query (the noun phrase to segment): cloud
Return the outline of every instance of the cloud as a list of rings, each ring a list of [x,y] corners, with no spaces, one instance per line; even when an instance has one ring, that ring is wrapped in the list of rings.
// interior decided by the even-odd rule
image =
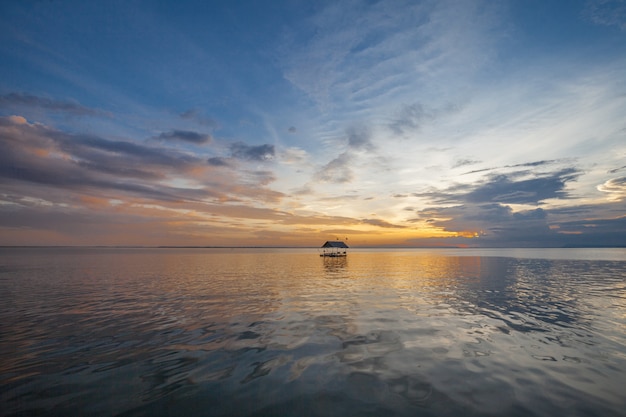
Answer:
[[[516,181],[514,179],[514,175],[496,175],[492,176],[485,182],[463,196],[463,200],[473,203],[496,202],[514,204],[537,204],[544,200],[554,198],[567,198],[567,193],[564,189],[567,182],[575,180],[580,174],[578,170],[570,168],[553,173],[544,176]]]
[[[540,208],[515,212],[510,207],[498,204],[484,204],[478,205],[466,204],[458,206],[435,208],[419,212],[420,218],[415,221],[422,221],[450,232],[456,232],[458,237],[441,239],[436,238],[424,239],[411,239],[406,243],[427,246],[453,246],[457,245],[477,247],[532,247],[597,246],[622,246],[626,244],[623,237],[626,232],[626,216],[609,219],[589,219],[590,214],[597,211],[597,207],[578,209],[565,209],[568,214],[561,210],[545,210]],[[623,213],[624,207],[620,207]],[[564,220],[559,220],[561,216]]]
[[[266,190],[264,186],[274,180],[272,174],[266,171],[223,174],[211,172],[210,182],[205,176],[211,163],[214,167],[221,159],[205,159],[170,148],[148,146],[128,141],[110,140],[96,136],[72,134],[53,129],[43,125],[25,123],[18,117],[0,117],[0,180],[3,184],[3,191],[46,196],[50,187],[82,195],[97,195],[124,200],[131,198],[162,202],[200,201],[207,199],[256,199],[263,201],[282,199],[282,193]]]
[[[242,227],[241,219],[258,219],[257,225],[263,222],[276,223],[290,216],[286,213],[274,210],[222,202],[218,204],[187,202],[183,206],[175,202],[169,203],[170,211],[163,205],[144,204],[141,200],[129,200],[113,206],[108,199],[88,198],[81,197],[79,201],[63,197],[63,204],[57,204],[54,200],[34,203],[24,198],[17,200],[14,209],[8,209],[6,204],[0,205],[0,240],[3,244],[19,242],[26,244],[80,244],[91,245],[95,244],[116,245],[206,245],[208,236],[217,237],[213,244],[225,244],[240,245],[245,243],[241,235],[249,236],[252,230]],[[5,200],[4,195],[0,194],[0,199]],[[207,218],[213,219],[210,223]]]
[[[107,166],[111,169],[121,166],[144,168],[154,166],[164,169],[188,170],[199,164],[201,160],[189,154],[166,148],[151,147],[128,141],[110,140],[98,136],[71,134],[39,126],[37,128],[42,136],[51,140],[59,150],[72,156],[74,161],[79,161],[89,166]]]
[[[558,162],[558,160],[541,160],[539,161],[535,161],[524,163],[510,165],[506,165],[497,167],[484,168],[476,170],[469,171],[464,173],[463,175],[473,174],[483,172],[499,170],[513,168],[521,168],[526,167],[530,168],[544,166],[552,165]],[[455,167],[466,165],[467,164],[461,165],[455,165]]]
[[[409,221],[413,223],[423,223],[449,233],[456,233],[459,238],[440,240],[412,240],[407,243],[425,245],[464,245],[488,247],[493,246],[527,247],[598,246],[623,245],[626,228],[625,212],[626,178],[614,178],[597,187],[610,195],[609,204],[573,205],[557,208],[543,203],[549,199],[573,199],[566,189],[567,183],[578,179],[582,172],[574,168],[566,168],[548,173],[531,173],[525,170],[507,174],[487,175],[483,180],[473,184],[452,186],[442,191],[434,191],[413,194],[431,202],[435,206],[417,211],[418,217]],[[544,204],[542,207],[528,210],[513,210],[512,205],[533,205]],[[515,165],[541,167],[547,165],[546,161]]]
[[[192,131],[178,130],[172,130],[168,132],[164,132],[154,138],[163,141],[179,141],[196,144],[205,144],[211,142],[212,139],[210,135]]]
[[[411,105],[406,105],[401,109],[399,114],[396,119],[389,124],[389,128],[396,134],[401,135],[407,132],[418,130],[423,124],[436,118],[436,111],[425,107],[419,103],[415,103]]]
[[[544,174],[540,173],[534,174],[527,171],[520,171],[507,174],[495,174],[489,175],[483,180],[473,184],[464,185],[458,184],[441,191],[433,191],[413,194],[414,196],[428,198],[437,203],[455,203],[464,202],[473,204],[490,203],[517,204],[531,204],[536,205],[548,199],[562,199],[569,198],[569,194],[565,189],[567,183],[575,180],[581,175],[580,171],[574,168],[567,168],[556,172]],[[530,176],[531,178],[518,179]]]
[[[487,62],[493,53],[493,46],[500,37],[493,32],[501,20],[496,18],[500,6],[484,2],[428,1],[419,2],[403,1],[381,1],[375,2],[357,1],[333,3],[319,9],[315,15],[286,31],[279,61],[286,79],[309,96],[321,109],[357,109],[371,115],[386,111],[391,100],[409,102],[415,94],[430,95],[434,90],[432,80],[444,78],[451,80],[447,85],[461,85]],[[409,114],[408,125],[397,124],[401,130],[420,121]]]
[[[358,128],[354,127],[349,129],[347,133],[348,139],[348,145],[349,149],[371,151],[375,149],[375,145],[372,143],[371,136],[371,132],[367,129],[363,127]]]
[[[353,175],[349,165],[351,161],[350,153],[344,152],[317,171],[314,177],[317,180],[322,182],[339,183],[347,183],[352,181]]]
[[[313,179],[322,182],[341,184],[351,182],[354,178],[354,174],[351,165],[355,160],[365,155],[360,151],[374,152],[376,147],[371,138],[371,131],[367,127],[362,126],[358,127],[351,127],[346,131],[347,141],[347,149],[322,167],[315,173]]]
[[[609,194],[608,200],[613,201],[620,201],[626,198],[626,177],[621,177],[608,180],[604,183],[597,186],[598,190]]]
[[[440,227],[449,232],[455,232],[467,237],[481,238],[486,241],[508,241],[521,243],[535,241],[539,241],[552,233],[548,225],[546,212],[540,208],[524,211],[514,212],[509,206],[494,203],[488,204],[468,204],[450,207],[444,207],[425,210],[419,213],[421,218],[434,226]]]
[[[362,223],[380,227],[385,228],[406,228],[406,226],[398,225],[396,225],[381,219],[362,219],[361,221]]]
[[[13,115],[5,118],[0,118],[0,125],[19,125],[28,124],[28,122],[26,118],[22,116]]]
[[[468,159],[459,159],[454,163],[452,167],[455,168],[461,167],[464,166],[472,165],[480,163],[481,161],[474,160]]]
[[[619,217],[604,219],[580,219],[558,223],[558,229],[556,229],[559,235],[561,245],[566,246],[617,246],[626,247],[626,242],[623,236],[626,236],[626,216],[623,215]],[[625,207],[621,206],[623,214]]]
[[[44,97],[23,93],[12,92],[4,95],[0,95],[0,108],[6,108],[13,109],[19,107],[38,108],[55,112],[65,113],[77,116],[101,116],[107,114],[100,110],[90,108],[73,101],[56,100]]]
[[[230,145],[230,150],[233,158],[251,161],[265,161],[272,160],[275,155],[275,149],[274,145],[266,144],[255,146],[251,146],[241,142],[237,142]]]
[[[582,173],[574,168],[566,168],[551,172],[540,172],[534,173],[527,170],[516,171],[505,174],[490,174],[474,184],[458,184],[441,191],[434,190],[429,192],[413,194],[440,205],[418,211],[419,217],[412,222],[422,222],[471,240],[464,243],[476,246],[492,246],[496,245],[523,246],[543,245],[558,246],[566,239],[554,229],[554,222],[549,221],[549,210],[541,208],[514,211],[510,205],[539,205],[550,199],[569,199],[570,195],[566,189],[567,182],[576,180]],[[542,167],[548,164],[546,160],[514,165],[518,167]]]
[[[169,172],[191,170],[199,161],[192,157],[174,152],[170,153],[160,149],[154,149],[128,142],[114,141],[107,141],[102,138],[69,134],[54,130],[41,125],[15,124],[6,123],[7,119],[0,119],[0,180],[5,179],[15,186],[20,183],[28,183],[76,191],[81,190],[96,194],[99,190],[109,192],[115,191],[127,194],[139,195],[148,198],[166,201],[205,198],[213,193],[201,190],[184,189],[161,185],[155,182],[166,178]]]
[[[626,169],[626,166],[622,166],[620,167],[608,170],[607,172],[611,174],[613,174],[625,169]]]

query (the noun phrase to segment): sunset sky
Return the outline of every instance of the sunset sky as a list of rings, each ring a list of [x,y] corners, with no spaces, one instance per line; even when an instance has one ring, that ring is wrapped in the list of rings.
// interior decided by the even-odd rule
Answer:
[[[320,246],[326,239],[347,238],[350,246],[513,246],[626,245],[626,0],[412,1],[21,1],[0,2],[0,245],[71,245]]]

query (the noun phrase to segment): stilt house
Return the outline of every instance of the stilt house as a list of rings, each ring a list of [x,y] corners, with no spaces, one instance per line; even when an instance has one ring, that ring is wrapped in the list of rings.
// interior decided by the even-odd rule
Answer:
[[[320,256],[331,257],[343,257],[347,256],[347,249],[349,248],[345,242],[341,241],[326,241],[322,247],[321,246],[321,251]]]

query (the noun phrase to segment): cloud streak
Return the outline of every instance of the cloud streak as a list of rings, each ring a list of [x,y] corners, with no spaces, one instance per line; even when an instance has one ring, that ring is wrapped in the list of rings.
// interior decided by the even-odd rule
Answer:
[[[96,196],[100,191],[112,198],[118,198],[117,193],[132,197],[164,202],[185,201],[200,201],[206,199],[223,198],[227,195],[237,198],[247,198],[258,194],[259,198],[276,199],[281,193],[271,193],[263,188],[274,177],[268,172],[248,173],[241,177],[227,177],[209,174],[211,166],[224,166],[212,158],[208,160],[171,148],[147,146],[128,141],[110,140],[95,136],[71,134],[52,129],[42,125],[26,123],[22,118],[0,118],[0,178],[7,184],[27,183],[53,187]],[[183,180],[187,183],[192,182],[194,187],[184,187],[168,185]],[[252,154],[256,155],[256,148],[252,147]],[[239,186],[237,180],[243,181]]]
[[[212,139],[210,135],[192,131],[178,130],[172,130],[167,132],[164,132],[155,137],[156,140],[165,141],[180,141],[200,145],[205,144],[211,142]]]
[[[11,109],[11,110],[25,107],[30,108],[38,108],[54,112],[64,113],[79,116],[104,116],[109,114],[102,111],[84,106],[74,101],[69,101],[59,100],[23,93],[13,92],[4,95],[0,95],[0,108]]]

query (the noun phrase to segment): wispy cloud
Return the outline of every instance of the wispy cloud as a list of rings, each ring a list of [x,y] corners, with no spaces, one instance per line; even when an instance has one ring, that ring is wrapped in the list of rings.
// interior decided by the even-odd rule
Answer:
[[[484,65],[492,53],[494,38],[488,34],[496,23],[494,7],[485,2],[452,2],[448,1],[400,2],[392,4],[386,1],[374,3],[356,1],[333,4],[323,9],[306,24],[294,29],[293,33],[285,39],[285,54],[282,60],[285,76],[292,83],[310,96],[323,108],[344,107],[352,102],[375,111],[389,102],[389,93],[406,103],[417,89],[429,95],[433,93],[427,82],[435,77],[458,75],[456,84]],[[408,108],[409,123],[416,123],[416,107],[412,113]],[[295,38],[300,40],[305,37],[304,47],[298,42],[298,50],[292,45]],[[459,70],[447,73],[455,67]],[[426,111],[420,117],[428,116]]]
[[[406,226],[402,225],[393,224],[387,221],[381,219],[371,218],[369,219],[362,219],[361,222],[365,224],[376,226],[383,228],[406,228]]]
[[[338,183],[338,184],[351,182],[353,178],[353,174],[350,167],[351,157],[348,152],[344,152],[329,162],[316,172],[315,177],[314,175],[315,180],[323,182]]]
[[[477,160],[467,159],[458,159],[453,163],[452,168],[458,168],[460,167],[472,165],[480,163],[482,161]]]
[[[626,166],[622,166],[620,167],[608,170],[607,172],[610,174],[613,174],[626,169]]]
[[[499,170],[513,168],[521,168],[526,167],[531,168],[536,167],[552,165],[560,161],[554,160],[543,160],[539,161],[535,161],[517,164],[500,166],[501,167],[495,167],[485,168],[477,170],[469,171],[463,174],[463,175],[479,173],[482,172]],[[466,165],[471,165],[478,161],[469,161],[471,163],[458,163],[453,167],[460,167]]]
[[[77,116],[105,116],[109,114],[104,111],[84,106],[75,101],[53,99],[25,93],[12,92],[4,95],[0,95],[0,108],[15,110],[19,114],[24,107],[31,108],[37,108],[49,111],[69,114]]]
[[[394,120],[388,125],[392,132],[398,135],[402,135],[417,131],[425,124],[436,120],[459,109],[458,105],[450,104],[440,108],[432,108],[420,103],[414,103],[409,105],[404,105],[398,113]]]

